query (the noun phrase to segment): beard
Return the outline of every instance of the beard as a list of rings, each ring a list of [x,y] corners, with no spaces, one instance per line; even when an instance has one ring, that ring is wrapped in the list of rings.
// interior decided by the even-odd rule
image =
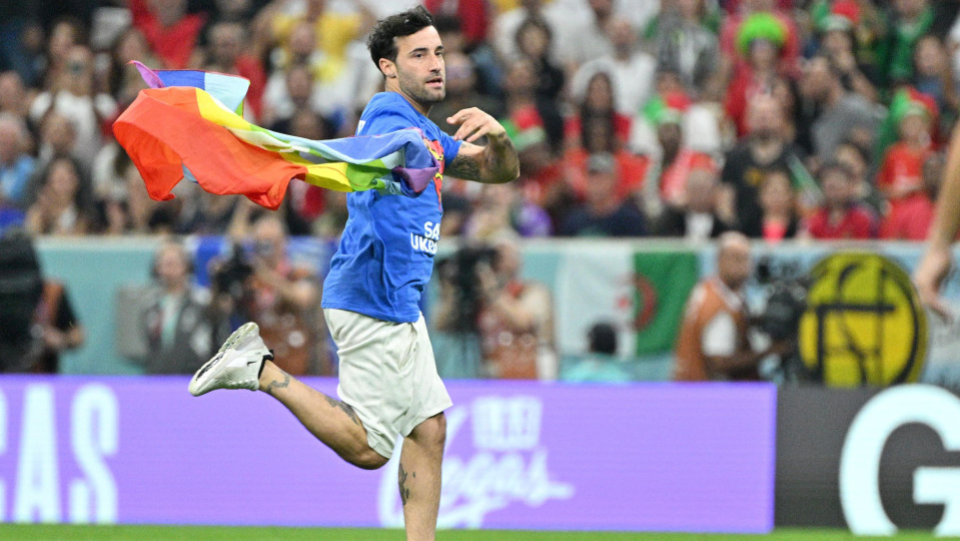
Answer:
[[[770,142],[779,139],[779,134],[777,130],[771,129],[764,128],[753,131],[750,135],[755,139],[761,142]]]
[[[399,87],[404,94],[415,100],[423,106],[429,107],[444,100],[446,93],[445,85],[438,89],[434,89],[427,86],[425,82],[411,76],[401,73],[399,76]]]

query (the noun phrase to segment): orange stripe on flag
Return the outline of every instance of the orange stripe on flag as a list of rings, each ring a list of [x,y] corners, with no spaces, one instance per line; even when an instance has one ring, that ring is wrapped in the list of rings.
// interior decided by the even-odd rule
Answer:
[[[188,168],[204,190],[216,194],[243,194],[256,203],[275,210],[280,206],[291,178],[304,179],[307,173],[306,166],[291,163],[278,154],[243,142],[225,128],[202,118],[198,106],[196,88],[172,87],[161,91],[150,89],[142,91],[134,102],[114,124],[114,133],[123,148],[136,148],[137,152],[131,157],[143,177],[150,195],[154,200],[168,200],[173,198],[170,192],[184,177],[183,166]]]

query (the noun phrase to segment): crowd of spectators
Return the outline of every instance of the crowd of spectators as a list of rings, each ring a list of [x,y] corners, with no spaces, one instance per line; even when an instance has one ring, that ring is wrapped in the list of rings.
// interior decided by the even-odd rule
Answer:
[[[449,178],[444,183],[444,235],[486,239],[514,236],[673,236],[704,240],[734,229],[754,239],[923,238],[929,225],[945,145],[960,107],[956,86],[960,72],[960,3],[950,0],[462,0],[425,0],[445,44],[447,101],[434,107],[430,117],[452,134],[445,118],[460,108],[476,105],[502,120],[521,155],[521,179],[507,187],[481,187]],[[363,106],[383,82],[363,43],[376,19],[413,3],[381,0],[39,0],[35,2],[4,2],[0,10],[0,225],[19,224],[40,235],[224,234],[241,206],[237,197],[212,197],[183,182],[173,202],[150,201],[136,168],[111,136],[111,124],[144,86],[129,60],[157,68],[197,68],[241,75],[251,81],[244,114],[260,126],[315,139],[351,136]],[[336,236],[346,222],[343,196],[294,182],[281,210],[289,234]]]

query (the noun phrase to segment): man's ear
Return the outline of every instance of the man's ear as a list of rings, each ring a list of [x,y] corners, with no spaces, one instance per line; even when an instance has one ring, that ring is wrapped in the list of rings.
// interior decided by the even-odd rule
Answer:
[[[379,58],[379,67],[381,72],[388,78],[397,78],[397,70],[396,63],[388,59],[384,58]]]

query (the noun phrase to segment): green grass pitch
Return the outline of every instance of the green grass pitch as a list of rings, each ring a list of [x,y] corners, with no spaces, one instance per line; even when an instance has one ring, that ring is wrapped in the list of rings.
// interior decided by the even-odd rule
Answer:
[[[370,529],[211,527],[128,526],[19,525],[0,524],[0,541],[222,541],[402,541],[404,537],[402,530]],[[935,539],[930,532],[904,532],[892,537],[880,538],[858,537],[840,530],[782,529],[768,535],[717,535],[695,534],[578,532],[551,532],[472,530],[447,530],[438,532],[437,541],[672,541],[730,541],[739,540],[774,541],[897,540],[914,541]]]

